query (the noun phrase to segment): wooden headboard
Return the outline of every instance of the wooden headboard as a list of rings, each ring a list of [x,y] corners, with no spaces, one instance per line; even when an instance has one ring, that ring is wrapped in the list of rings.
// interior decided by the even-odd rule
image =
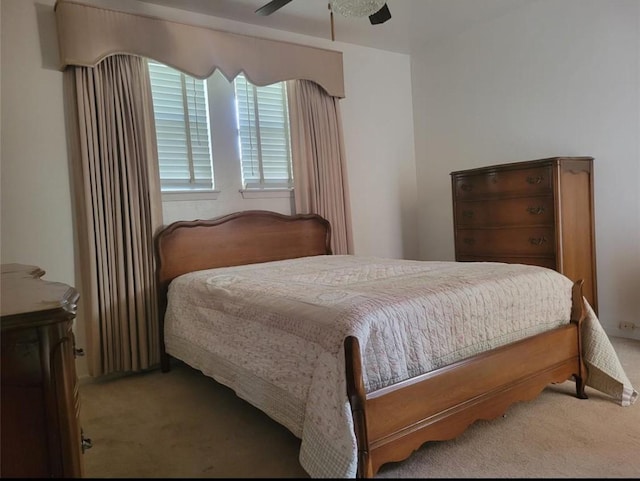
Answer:
[[[185,273],[207,269],[273,261],[309,256],[331,254],[330,242],[331,230],[329,222],[317,214],[286,215],[264,210],[247,210],[208,220],[178,221],[168,225],[155,235],[156,272],[160,325],[160,336],[163,340],[163,324],[168,286],[173,279]],[[162,341],[163,370],[168,370],[168,362]]]

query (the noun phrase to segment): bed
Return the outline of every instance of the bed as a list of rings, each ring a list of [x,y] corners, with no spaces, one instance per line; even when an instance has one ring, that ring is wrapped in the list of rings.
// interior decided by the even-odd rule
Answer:
[[[168,371],[173,356],[227,386],[301,438],[300,463],[312,477],[373,477],[384,463],[404,460],[427,441],[454,439],[476,420],[491,419],[503,414],[511,404],[535,398],[549,384],[574,379],[577,397],[584,400],[586,384],[607,393],[623,406],[632,404],[637,397],[592,309],[581,295],[582,281],[573,282],[552,270],[534,266],[494,263],[431,262],[332,255],[330,245],[331,225],[319,215],[286,215],[253,209],[210,220],[178,221],[163,228],[155,238],[160,317],[162,371]]]

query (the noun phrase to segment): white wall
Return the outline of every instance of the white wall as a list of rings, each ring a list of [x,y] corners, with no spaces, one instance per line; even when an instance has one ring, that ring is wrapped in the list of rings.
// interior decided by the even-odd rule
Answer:
[[[53,8],[54,0],[0,0],[1,36],[1,203],[1,263],[15,262],[38,265],[47,272],[45,279],[77,285],[74,266],[74,240],[63,100],[62,73],[57,69],[58,57]],[[416,258],[418,253],[417,230],[413,217],[417,196],[414,165],[410,61],[408,56],[277,31],[211,17],[198,17],[185,12],[131,1],[101,0],[106,7],[132,10],[223,30],[343,51],[346,98],[341,101],[344,128],[356,254]],[[84,346],[83,320],[78,319],[76,330],[79,345]],[[79,375],[86,373],[86,366],[78,364]],[[207,211],[202,215],[226,213]]]
[[[71,201],[62,98],[62,73],[56,70],[57,56],[54,17],[50,15],[42,15],[44,9],[51,11],[51,7],[40,3],[2,0],[1,7],[1,105],[1,259],[3,263],[16,262],[41,266],[47,273],[44,278],[69,283],[74,283],[73,232],[71,213]]]
[[[417,173],[419,190],[420,252],[423,259],[454,259],[450,172],[473,167],[562,155],[594,156],[595,208],[599,317],[608,334],[640,338],[640,328],[632,332],[618,330],[619,321],[631,321],[640,326],[640,127],[640,2],[633,0],[541,0],[509,14],[428,47],[412,58]]]

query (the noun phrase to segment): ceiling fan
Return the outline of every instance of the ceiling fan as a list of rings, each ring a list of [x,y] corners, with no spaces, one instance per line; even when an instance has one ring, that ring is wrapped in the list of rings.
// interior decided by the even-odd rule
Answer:
[[[368,16],[371,24],[380,24],[389,20],[391,16],[387,3],[383,0],[329,0],[329,7],[331,12],[335,11],[346,17],[357,17]],[[292,1],[293,0],[272,0],[255,11],[256,14],[266,16],[273,13]]]

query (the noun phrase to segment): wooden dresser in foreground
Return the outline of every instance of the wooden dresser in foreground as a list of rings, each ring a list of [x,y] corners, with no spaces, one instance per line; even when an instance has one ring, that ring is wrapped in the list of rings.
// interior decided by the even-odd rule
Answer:
[[[593,157],[554,157],[451,172],[453,200],[455,255],[456,261],[494,261],[538,265],[559,271],[574,281],[584,279],[583,293],[597,314],[593,181]]]
[[[40,278],[46,273],[37,267],[18,264],[3,264],[1,278],[1,442],[0,477],[83,477],[82,458],[83,442],[79,419],[79,399],[75,360],[76,353],[72,328],[78,294],[75,289],[65,284],[45,281]]]

